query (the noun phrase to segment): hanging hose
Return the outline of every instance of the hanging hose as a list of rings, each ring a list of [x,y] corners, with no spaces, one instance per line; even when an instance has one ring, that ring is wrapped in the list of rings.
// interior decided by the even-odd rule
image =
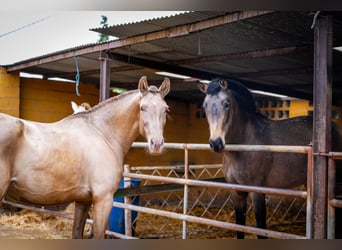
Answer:
[[[76,95],[79,96],[80,96],[79,89],[78,91],[80,76],[77,57],[75,54],[75,50],[73,53],[73,58],[75,63],[76,69],[76,74],[75,78],[76,82]]]

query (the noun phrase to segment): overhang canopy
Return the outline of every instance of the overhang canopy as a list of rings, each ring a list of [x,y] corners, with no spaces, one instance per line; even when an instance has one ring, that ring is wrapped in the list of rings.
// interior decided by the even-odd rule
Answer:
[[[169,17],[153,19],[140,22],[93,29],[94,31],[120,38],[106,43],[86,45],[54,53],[7,66],[8,71],[18,70],[29,73],[42,74],[45,78],[58,77],[74,80],[76,75],[75,58],[78,63],[81,81],[99,85],[100,79],[100,54],[105,54],[112,60],[110,66],[110,86],[129,89],[136,89],[139,78],[145,74],[151,83],[160,83],[164,76],[154,73],[164,71],[189,76],[188,80],[171,77],[172,86],[169,97],[187,102],[201,102],[204,96],[197,88],[196,83],[197,79],[209,80],[213,78],[222,76],[239,80],[252,89],[277,93],[305,99],[312,99],[313,91],[313,55],[314,31],[311,27],[315,22],[315,12],[283,11],[274,11],[208,12],[189,12]],[[334,49],[333,56],[333,103],[339,103],[342,98],[342,53]],[[333,21],[334,47],[342,46],[342,12],[322,12],[318,15],[333,15]]]

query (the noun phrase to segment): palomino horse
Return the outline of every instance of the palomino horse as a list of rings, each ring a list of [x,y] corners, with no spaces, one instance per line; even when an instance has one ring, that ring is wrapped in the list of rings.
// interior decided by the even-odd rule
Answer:
[[[312,117],[300,117],[277,121],[270,120],[263,116],[257,111],[252,94],[247,88],[238,82],[232,80],[216,79],[207,84],[203,83],[198,84],[200,90],[206,94],[203,105],[209,125],[210,134],[209,145],[214,152],[224,152],[223,159],[223,169],[227,182],[237,184],[283,188],[290,188],[306,184],[307,170],[307,156],[293,153],[289,154],[266,152],[244,152],[224,151],[225,144],[270,145],[308,145],[312,140]],[[236,216],[236,223],[242,225],[246,223],[247,193],[233,190],[231,194]],[[265,195],[260,193],[251,193],[257,225],[260,228],[266,228],[266,212]],[[334,124],[333,129],[333,151],[342,151],[342,134]],[[244,238],[244,233],[238,231],[237,238]]]
[[[0,198],[7,194],[21,201],[33,204],[46,205],[65,203],[75,201],[75,211],[72,238],[83,238],[83,232],[89,207],[93,204],[93,230],[94,238],[99,239],[104,238],[106,228],[112,206],[114,192],[117,190],[123,173],[123,160],[131,145],[140,133],[147,138],[149,153],[154,154],[160,154],[163,149],[164,138],[163,133],[168,107],[164,99],[170,89],[170,81],[166,77],[159,88],[155,86],[148,86],[146,77],[142,77],[139,82],[139,88],[109,99],[97,105],[90,110],[74,114],[54,123],[41,123],[27,121],[3,114],[0,115],[0,125],[1,129],[0,138]]]
[[[77,105],[75,102],[71,101],[71,105],[74,112],[75,113],[84,112],[82,111],[90,110],[91,108],[90,104],[85,102],[80,105]]]

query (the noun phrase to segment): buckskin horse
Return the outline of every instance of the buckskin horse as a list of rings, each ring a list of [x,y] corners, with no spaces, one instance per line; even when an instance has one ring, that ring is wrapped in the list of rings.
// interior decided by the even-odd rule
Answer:
[[[312,117],[305,116],[276,121],[268,119],[258,112],[251,92],[242,84],[235,80],[215,79],[208,84],[199,82],[198,86],[201,91],[206,94],[203,104],[209,126],[210,134],[209,145],[214,152],[223,152],[223,170],[227,182],[237,184],[281,188],[291,188],[306,184],[307,172],[307,155],[292,153],[288,154],[271,152],[245,152],[224,151],[226,144],[269,145],[309,145],[312,140]],[[247,192],[232,190],[231,193],[237,224],[246,225]],[[266,210],[265,195],[260,193],[251,193],[251,196],[258,228],[266,228]],[[332,129],[332,151],[342,151],[342,133],[334,123]],[[244,232],[237,232],[237,238],[244,238]]]
[[[138,90],[132,90],[115,97],[106,100],[89,110],[74,114],[54,123],[43,123],[27,121],[4,114],[0,114],[0,199],[7,194],[19,201],[40,205],[50,205],[71,202],[75,201],[75,209],[72,238],[83,238],[83,232],[89,208],[93,203],[93,234],[95,239],[103,239],[113,201],[113,194],[118,188],[123,172],[123,160],[131,145],[140,133],[147,139],[149,154],[160,154],[163,150],[164,139],[163,134],[168,108],[164,98],[170,90],[170,80],[165,78],[160,87],[149,86],[146,77],[141,77],[138,86]]]

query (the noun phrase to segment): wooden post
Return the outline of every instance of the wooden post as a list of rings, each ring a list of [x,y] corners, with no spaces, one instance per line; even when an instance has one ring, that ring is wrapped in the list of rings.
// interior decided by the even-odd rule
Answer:
[[[312,205],[311,224],[312,222],[311,232],[308,234],[310,238],[319,239],[323,239],[327,238],[327,181],[328,159],[326,155],[319,155],[319,153],[326,153],[331,151],[331,123],[332,89],[332,20],[331,16],[318,16],[315,26],[314,35],[314,94],[313,98],[314,102],[313,125],[313,169],[311,178],[313,183],[312,192],[313,196],[311,201]]]
[[[100,89],[99,102],[101,102],[109,98],[110,96],[110,59],[107,52],[101,51],[99,61],[100,59]]]

